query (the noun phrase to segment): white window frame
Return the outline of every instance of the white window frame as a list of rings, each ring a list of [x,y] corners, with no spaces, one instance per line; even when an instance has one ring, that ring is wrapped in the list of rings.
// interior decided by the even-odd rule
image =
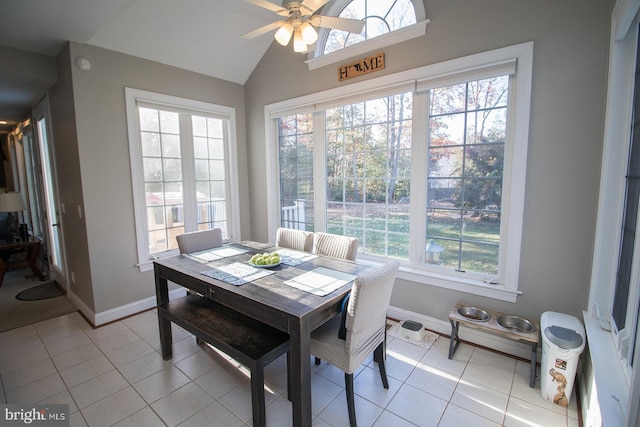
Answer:
[[[350,58],[356,57],[405,41],[420,37],[426,34],[426,29],[430,20],[426,18],[426,14],[423,0],[412,0],[416,17],[416,24],[367,40],[361,42],[327,54],[323,54],[322,50],[328,34],[328,29],[320,28],[317,46],[308,55],[306,62],[310,71],[311,70],[345,61]],[[329,16],[336,16],[353,0],[341,0],[333,3],[326,11],[323,9],[322,14]]]
[[[621,230],[625,204],[626,179],[624,175],[628,164],[632,121],[634,76],[636,64],[638,29],[640,21],[640,0],[617,0],[612,17],[604,140],[596,231],[591,278],[588,310],[583,313],[592,365],[594,383],[585,385],[599,405],[589,405],[585,426],[602,421],[602,425],[637,426],[640,421],[637,404],[640,397],[640,328],[635,329],[635,346],[636,359],[633,369],[618,350],[620,338],[612,326],[612,309],[614,301],[619,254],[621,242]],[[631,282],[636,284],[635,288],[630,289],[629,298],[637,300],[640,289],[640,241],[636,235]]]
[[[413,281],[511,302],[515,302],[520,291],[518,285],[524,205],[533,57],[533,41],[521,44],[494,50],[377,78],[265,106],[265,130],[267,169],[268,212],[269,241],[275,241],[275,232],[280,222],[277,118],[290,114],[324,110],[327,105],[354,102],[367,98],[414,89],[428,82],[456,82],[456,76],[467,76],[482,75],[482,70],[494,68],[503,64],[516,61],[517,69],[510,93],[508,127],[510,131],[505,153],[505,170],[504,191],[507,196],[502,214],[507,227],[501,237],[508,250],[502,251],[505,258],[504,284],[493,284],[474,278],[464,278],[432,272],[419,267],[419,255],[410,254],[411,262],[402,264],[398,277]],[[416,122],[427,119],[414,114],[414,149],[421,146],[426,150],[426,125],[418,126]],[[425,215],[426,206],[412,199],[411,218]],[[426,182],[426,170],[412,170],[412,183]],[[322,213],[316,212],[316,230],[323,230]],[[314,170],[324,169],[324,158],[315,158]],[[314,194],[322,194],[323,183],[318,182]],[[324,203],[315,202],[316,209],[321,209]],[[415,96],[414,103],[419,102],[420,96]],[[323,132],[316,128],[317,122],[314,126],[314,132]],[[417,240],[421,237],[412,231]],[[324,150],[316,145],[315,150]],[[417,127],[425,130],[416,132]]]
[[[167,250],[159,254],[150,254],[149,250],[147,216],[146,212],[144,179],[141,137],[137,105],[141,103],[153,104],[164,107],[187,111],[194,114],[201,113],[209,116],[214,115],[227,121],[228,125],[227,132],[228,136],[227,147],[227,172],[229,209],[228,226],[230,236],[240,236],[240,224],[232,218],[239,218],[239,192],[236,127],[236,115],[235,108],[163,94],[125,87],[125,98],[130,155],[137,249],[139,270],[143,272],[153,270],[153,259],[161,258],[178,254],[178,249]],[[189,178],[183,177],[183,181]],[[188,229],[184,231],[196,231]]]

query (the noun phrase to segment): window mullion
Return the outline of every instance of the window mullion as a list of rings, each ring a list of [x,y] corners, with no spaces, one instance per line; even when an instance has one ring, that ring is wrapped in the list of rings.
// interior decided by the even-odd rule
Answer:
[[[313,174],[314,196],[314,225],[315,231],[326,231],[327,216],[326,218],[327,211],[326,152],[326,115],[325,111],[321,111],[313,113]]]
[[[194,152],[193,141],[193,131],[191,115],[180,114],[180,136],[181,154],[182,176],[183,210],[185,231],[196,231],[198,221],[197,214],[197,203],[196,196]]]
[[[418,265],[423,263],[425,259],[426,214],[427,202],[428,150],[427,151],[429,102],[428,91],[420,94],[414,94],[413,99],[412,126],[412,134],[411,161],[410,206],[410,222],[409,226],[410,232],[409,243],[410,241],[409,260],[411,265]]]

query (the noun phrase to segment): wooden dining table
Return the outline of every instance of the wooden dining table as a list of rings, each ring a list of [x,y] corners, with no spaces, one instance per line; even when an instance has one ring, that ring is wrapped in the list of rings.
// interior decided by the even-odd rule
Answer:
[[[351,282],[324,296],[319,296],[283,283],[320,267],[356,276],[373,267],[364,264],[319,255],[294,266],[283,263],[270,269],[274,273],[238,286],[207,275],[203,273],[238,262],[248,264],[253,254],[276,251],[282,248],[266,244],[246,241],[227,245],[223,247],[237,249],[238,253],[218,259],[205,261],[190,255],[182,255],[155,260],[154,266],[161,348],[163,357],[166,361],[172,357],[171,321],[160,314],[169,301],[169,282],[174,283],[288,333],[290,337],[290,392],[294,426],[312,426],[311,389],[311,368],[310,335],[313,330],[340,313],[342,300],[352,287]]]

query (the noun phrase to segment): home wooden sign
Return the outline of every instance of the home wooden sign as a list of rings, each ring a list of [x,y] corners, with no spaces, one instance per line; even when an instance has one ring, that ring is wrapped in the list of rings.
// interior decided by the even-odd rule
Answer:
[[[379,53],[375,55],[365,58],[353,63],[345,65],[339,67],[339,81],[343,81],[348,79],[384,69],[385,65],[384,53]]]

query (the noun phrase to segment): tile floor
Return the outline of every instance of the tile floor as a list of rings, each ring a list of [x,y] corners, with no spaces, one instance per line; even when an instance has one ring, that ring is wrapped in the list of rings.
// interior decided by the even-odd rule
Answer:
[[[93,330],[78,312],[0,334],[0,403],[69,403],[71,426],[214,426],[227,427],[251,425],[249,382],[246,371],[210,348],[197,346],[194,337],[174,326],[174,358],[165,362],[160,355],[156,313],[148,311]],[[539,395],[539,380],[536,389],[529,388],[529,364],[462,343],[453,360],[447,358],[448,340],[442,337],[428,350],[400,340],[389,339],[387,361],[390,388],[386,390],[382,387],[376,365],[371,361],[358,372],[355,381],[357,417],[359,426],[478,426],[577,427],[579,423],[574,391],[569,409],[546,403]],[[347,426],[348,422],[342,372],[325,363],[313,365],[312,390],[314,426]],[[266,368],[268,426],[291,426],[291,408],[286,396],[286,364],[284,356]]]

